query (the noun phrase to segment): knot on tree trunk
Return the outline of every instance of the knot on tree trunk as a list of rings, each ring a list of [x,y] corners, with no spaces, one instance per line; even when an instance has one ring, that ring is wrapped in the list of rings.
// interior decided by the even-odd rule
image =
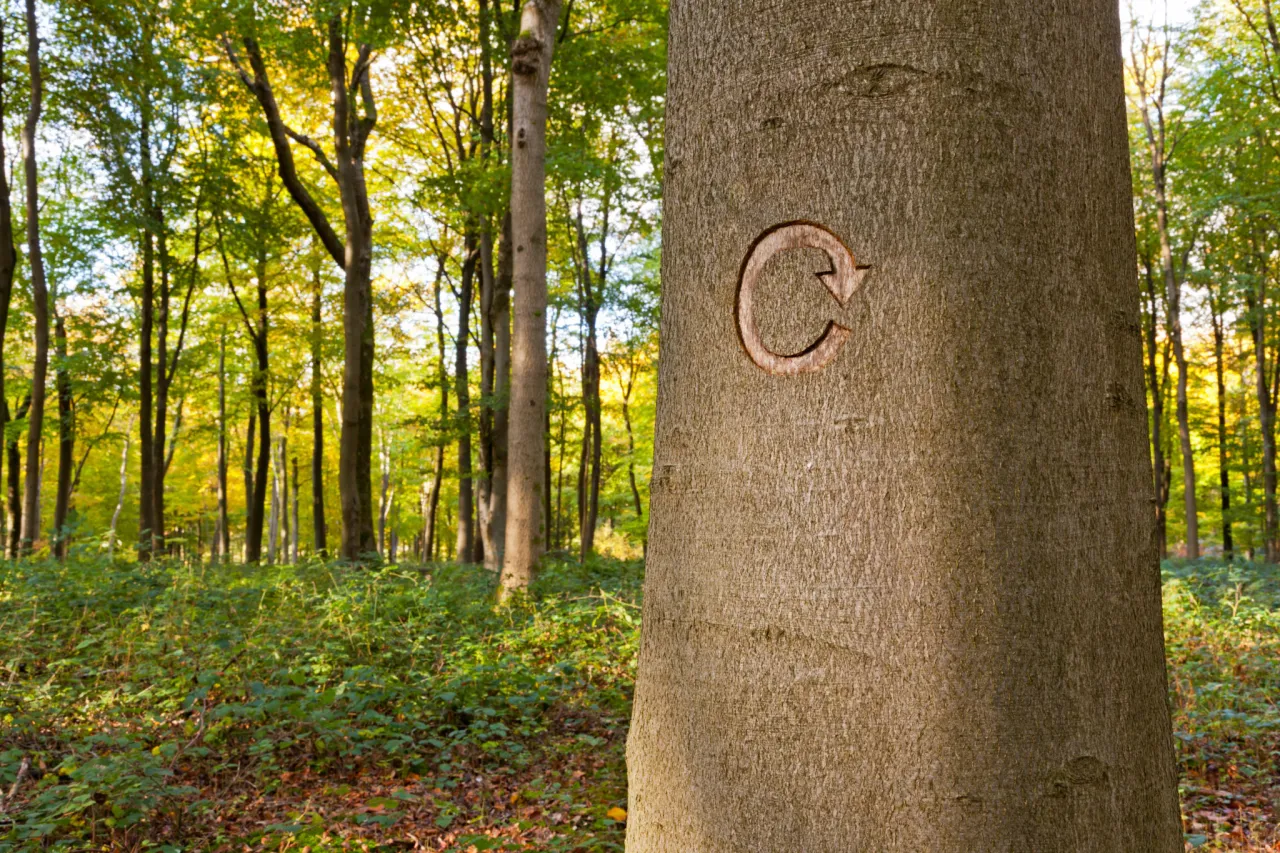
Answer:
[[[511,48],[512,68],[514,73],[520,75],[529,75],[536,74],[539,68],[544,43],[531,32],[524,32],[516,40]]]

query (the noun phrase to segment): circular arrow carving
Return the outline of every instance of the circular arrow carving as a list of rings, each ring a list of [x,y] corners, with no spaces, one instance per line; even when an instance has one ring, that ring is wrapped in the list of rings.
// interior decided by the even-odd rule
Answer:
[[[736,316],[739,338],[746,353],[756,365],[770,374],[790,376],[821,370],[834,360],[851,333],[850,329],[831,320],[819,338],[801,352],[789,355],[772,352],[762,341],[754,314],[754,293],[757,282],[767,262],[774,256],[787,250],[810,248],[822,250],[831,262],[831,269],[817,274],[838,304],[844,306],[858,289],[869,268],[858,266],[852,253],[830,229],[812,222],[796,221],[775,226],[756,239],[742,264],[736,302]]]

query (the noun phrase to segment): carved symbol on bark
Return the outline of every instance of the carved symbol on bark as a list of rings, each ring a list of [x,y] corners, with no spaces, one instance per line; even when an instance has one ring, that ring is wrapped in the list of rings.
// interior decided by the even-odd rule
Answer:
[[[782,224],[769,229],[754,242],[741,268],[736,304],[737,329],[743,348],[754,363],[768,373],[783,376],[793,376],[823,369],[834,360],[851,333],[850,329],[833,321],[828,322],[823,334],[803,351],[792,355],[782,355],[769,350],[762,341],[753,311],[754,288],[766,264],[774,255],[793,249],[813,248],[825,251],[832,269],[817,274],[838,304],[844,306],[860,286],[870,267],[857,265],[853,254],[836,235],[824,226],[811,222],[797,221]]]

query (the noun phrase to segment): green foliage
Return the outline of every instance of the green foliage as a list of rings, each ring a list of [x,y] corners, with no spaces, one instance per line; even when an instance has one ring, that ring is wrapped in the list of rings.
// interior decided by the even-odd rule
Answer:
[[[1190,840],[1206,850],[1265,850],[1278,840],[1272,804],[1280,740],[1280,567],[1246,563],[1172,561],[1164,567],[1164,616],[1176,739],[1182,771],[1184,817]]]
[[[619,849],[620,828],[604,814],[622,803],[620,769],[590,778],[559,769],[612,752],[620,768],[621,729],[627,716],[638,633],[638,566],[618,563],[550,566],[529,598],[508,609],[492,606],[493,577],[481,570],[447,565],[424,570],[393,566],[374,571],[315,563],[289,568],[139,566],[75,560],[65,565],[31,563],[0,566],[0,674],[10,685],[0,696],[0,785],[12,786],[24,755],[42,777],[25,783],[6,823],[0,823],[0,849],[81,849],[91,838],[122,846],[141,841],[167,849],[203,849],[214,843],[311,833],[315,841],[338,838],[334,823],[360,833],[387,830],[399,820],[425,821],[441,833],[483,834],[491,826],[469,797],[474,778],[507,779],[524,787],[503,798],[509,811],[530,802],[547,812],[583,813],[545,841],[574,849]],[[304,803],[266,828],[236,824],[236,809],[251,796],[286,800],[297,777],[344,780],[350,791],[370,791],[370,779],[403,781],[348,815],[309,813]],[[582,786],[603,784],[608,790],[588,796]]]

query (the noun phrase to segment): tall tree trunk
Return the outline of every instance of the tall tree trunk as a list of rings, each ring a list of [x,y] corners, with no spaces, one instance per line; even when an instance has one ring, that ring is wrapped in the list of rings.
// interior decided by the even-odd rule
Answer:
[[[583,464],[580,470],[580,545],[579,560],[585,562],[594,552],[594,537],[598,520],[602,457],[602,430],[600,380],[600,361],[596,331],[596,316],[593,310],[587,318],[587,336],[583,365],[583,395],[585,423],[583,453]]]
[[[627,853],[728,850],[968,853],[972,851],[1182,851],[1183,845],[1165,671],[1142,382],[1131,185],[1117,6],[1100,0],[864,4],[858,0],[727,3],[681,1],[671,5],[663,226],[663,301],[651,526],[638,677],[628,749]],[[751,299],[757,283],[824,307],[833,326],[802,327],[788,302]],[[758,328],[801,334],[816,346],[791,357],[768,349]]]
[[[5,381],[6,368],[5,355],[5,346],[7,335],[7,323],[12,301],[12,288],[15,274],[17,257],[14,237],[9,171],[5,143],[5,75],[0,72],[0,444],[4,444],[9,418]],[[0,56],[4,50],[4,22],[0,19]],[[4,551],[5,540],[0,540],[0,554]],[[8,454],[0,453],[0,462]]]
[[[339,491],[343,524],[342,557],[359,561],[375,550],[372,491],[372,441],[374,333],[371,278],[372,228],[364,166],[367,139],[378,121],[369,70],[373,48],[367,44],[360,45],[348,80],[347,51],[344,18],[340,11],[329,17],[326,65],[331,91],[334,158],[331,162],[318,143],[291,130],[284,124],[257,40],[248,36],[242,38],[252,73],[241,64],[228,35],[222,45],[244,84],[255,96],[263,110],[283,183],[333,260],[345,271],[343,308],[344,352],[339,447]],[[344,239],[340,239],[325,213],[298,175],[290,140],[305,146],[320,160],[338,187],[344,221]]]
[[[256,431],[257,411],[256,404],[250,410],[249,420],[247,428],[242,467],[244,486],[246,511],[246,519],[245,548],[247,553],[249,520],[254,502],[254,485],[255,481],[254,462],[254,452]]]
[[[313,552],[318,555],[325,555],[327,551],[327,533],[324,503],[324,460],[323,405],[321,375],[321,346],[323,333],[321,308],[322,284],[318,266],[313,272],[313,283],[311,307],[311,361],[312,447],[311,472],[312,482]]]
[[[31,404],[28,419],[27,462],[28,471],[25,486],[21,551],[30,552],[39,536],[40,460],[49,348],[49,306],[39,229],[39,197],[35,138],[42,107],[43,88],[35,0],[26,0],[26,23],[28,35],[27,59],[30,78],[30,98],[28,114],[22,133],[22,142],[26,195],[27,243],[33,311],[35,350],[32,374]]]
[[[380,493],[380,505],[377,532],[377,541],[379,554],[386,558],[387,554],[386,545],[386,526],[388,517],[390,480],[390,467],[389,450],[384,429],[380,436],[380,455],[379,453],[381,486]]]
[[[465,259],[462,266],[461,287],[458,302],[459,316],[455,352],[455,394],[457,399],[456,418],[458,433],[458,474],[459,486],[458,499],[457,560],[462,563],[474,563],[476,544],[474,517],[474,503],[468,351],[470,332],[470,316],[477,259],[477,237],[469,233],[464,242]]]
[[[1246,291],[1246,306],[1248,311],[1255,358],[1255,389],[1259,410],[1259,422],[1262,441],[1262,455],[1264,506],[1264,558],[1267,563],[1275,563],[1280,555],[1280,514],[1277,510],[1276,419],[1276,405],[1270,389],[1271,377],[1277,366],[1269,364],[1267,354],[1267,312],[1269,303],[1268,282],[1269,269],[1264,253],[1254,252],[1258,259],[1260,272],[1256,291]]]
[[[1210,298],[1211,320],[1214,334],[1217,405],[1219,480],[1223,543],[1223,553],[1226,560],[1231,561],[1234,554],[1234,547],[1231,514],[1230,485],[1227,438],[1225,366],[1224,361],[1224,320],[1222,310],[1225,306],[1211,294]]]
[[[560,0],[527,0],[522,9],[520,34],[512,46],[512,103],[513,127],[511,159],[512,180],[511,207],[514,303],[512,351],[512,385],[509,421],[507,527],[499,597],[528,587],[547,542],[542,512],[544,497],[544,435],[547,382],[546,309],[547,230],[545,194],[547,93],[561,5]]]
[[[441,300],[441,282],[444,272],[444,261],[441,257],[433,285],[433,306],[436,318],[437,353],[438,363],[438,385],[440,394],[439,413],[439,426],[442,436],[447,432],[449,422],[447,352],[445,337],[445,322]],[[424,518],[424,531],[426,539],[424,546],[424,559],[435,559],[437,548],[437,518],[444,471],[445,441],[443,437],[438,440],[435,448],[433,477]]]
[[[164,485],[166,477],[166,464],[169,384],[167,375],[169,358],[168,351],[169,313],[171,286],[171,257],[169,252],[167,231],[162,208],[158,205],[149,215],[157,230],[157,250],[160,275],[157,297],[155,347],[156,357],[154,435],[152,441],[152,485],[150,491],[152,499],[152,553],[165,553],[165,506]]]
[[[68,520],[75,464],[74,451],[75,422],[74,417],[74,404],[67,363],[68,355],[65,325],[63,318],[55,314],[55,348],[58,361],[55,371],[55,385],[58,403],[59,423],[59,450],[55,507],[52,535],[53,554],[59,559],[66,559],[68,544]]]
[[[218,434],[217,485],[218,518],[217,535],[214,546],[221,561],[228,562],[230,558],[230,534],[228,512],[228,459],[226,395],[226,330],[224,325],[220,330],[219,343],[218,376]]]
[[[252,384],[252,390],[257,409],[259,439],[257,458],[251,490],[247,499],[246,551],[245,562],[251,564],[261,561],[266,509],[266,501],[271,461],[272,442],[270,424],[270,407],[268,393],[269,365],[269,349],[268,344],[269,326],[265,260],[260,257],[258,261],[257,280],[258,309],[257,328],[252,340],[256,361]]]
[[[335,15],[329,22],[330,43],[328,64],[334,110],[334,131],[338,179],[346,234],[344,308],[343,420],[340,441],[340,497],[344,521],[343,557],[356,561],[375,550],[372,490],[372,448],[374,335],[371,280],[372,224],[363,164],[365,142],[376,118],[368,73],[368,46],[360,47],[365,64],[358,85],[367,112],[363,118],[355,118],[348,97],[345,50],[341,15]],[[362,129],[353,140],[350,129],[353,125]]]
[[[289,562],[296,565],[299,561],[299,488],[298,461],[296,455],[292,459],[292,494],[289,551]]]
[[[140,301],[139,358],[139,452],[140,458],[138,551],[140,560],[149,561],[152,555],[152,539],[155,528],[153,492],[154,488],[153,419],[154,396],[153,337],[155,314],[155,236],[152,218],[155,194],[151,141],[152,106],[149,89],[144,85],[141,106],[139,141],[141,165],[142,202],[146,220],[142,229],[142,289]],[[144,31],[144,39],[151,37]]]
[[[1186,557],[1196,560],[1200,555],[1194,455],[1190,434],[1187,392],[1188,372],[1182,335],[1181,314],[1181,285],[1174,262],[1169,219],[1168,177],[1169,156],[1172,149],[1166,119],[1168,84],[1171,75],[1170,54],[1171,47],[1166,26],[1164,44],[1158,45],[1136,34],[1131,57],[1132,78],[1138,95],[1138,110],[1146,136],[1149,174],[1156,204],[1156,228],[1159,241],[1161,268],[1164,280],[1167,333],[1178,372],[1175,407],[1182,461],[1186,523]]]
[[[21,465],[21,458],[17,435],[6,438],[7,476],[8,538],[6,554],[9,560],[18,558],[21,534],[23,511]],[[12,420],[21,420],[26,417],[30,407],[30,393],[24,396]],[[6,424],[9,420],[7,401],[0,401],[3,405]]]
[[[492,469],[490,473],[489,506],[487,521],[489,535],[486,547],[486,566],[495,572],[501,569],[505,547],[508,491],[508,451],[511,356],[510,297],[512,279],[512,254],[510,232],[510,214],[504,217],[498,248],[498,264],[495,289],[492,304],[494,339],[493,393],[491,405],[487,406],[492,418],[491,447]]]

